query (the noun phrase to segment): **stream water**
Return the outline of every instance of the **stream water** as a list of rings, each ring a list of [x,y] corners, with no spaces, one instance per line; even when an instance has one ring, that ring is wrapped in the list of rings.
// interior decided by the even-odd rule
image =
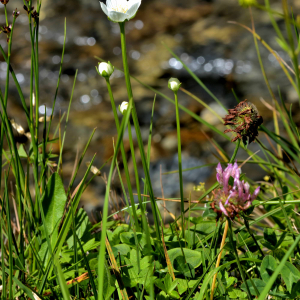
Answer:
[[[230,19],[251,27],[249,11],[238,6],[238,0],[199,1],[143,0],[136,17],[126,24],[130,71],[143,82],[172,97],[172,93],[167,89],[167,82],[170,77],[178,77],[182,83],[182,87],[208,103],[214,110],[224,114],[221,108],[191,77],[183,67],[182,63],[170,55],[162,42],[172,49],[191,70],[203,81],[211,92],[227,107],[235,106],[236,102],[232,92],[232,88],[241,100],[248,99],[256,104],[267,125],[271,127],[270,119],[272,112],[261,103],[260,97],[270,103],[270,98],[261,73],[256,54],[252,35],[238,25],[229,24]],[[55,110],[55,123],[67,109],[70,97],[75,71],[79,70],[65,143],[63,176],[67,184],[71,176],[77,149],[81,152],[94,127],[98,127],[86,156],[88,162],[96,151],[95,165],[99,167],[113,154],[112,137],[116,136],[114,121],[104,79],[98,76],[95,70],[98,61],[95,56],[111,61],[116,67],[122,67],[119,33],[118,25],[108,21],[97,0],[43,0],[43,6],[40,18],[39,38],[40,78],[40,114],[50,114],[57,82],[64,38],[64,23],[66,17],[66,47],[62,75]],[[177,149],[175,115],[174,106],[158,95],[155,106],[152,152],[150,169],[155,194],[161,197],[160,165],[163,172],[177,170]],[[183,169],[216,162],[216,152],[208,138],[212,137],[230,154],[234,147],[183,112],[181,118],[183,157]],[[29,100],[30,60],[30,39],[27,14],[22,8],[23,4],[21,0],[11,0],[8,5],[9,13],[16,7],[22,12],[17,20],[13,39],[12,64],[25,95]],[[274,56],[260,45],[262,58],[273,89],[277,90],[279,83],[284,100],[290,103],[298,101],[297,96],[290,87]],[[134,95],[143,137],[147,142],[154,93],[146,89],[136,82],[132,81]],[[275,33],[269,21],[267,14],[254,9],[254,18],[258,34],[289,63],[289,59],[280,49],[275,39]],[[206,182],[207,186],[214,180],[215,173],[213,167],[184,172],[185,194],[192,192],[192,197],[198,197],[193,187],[201,182]],[[82,201],[88,211],[101,207],[105,189],[104,181],[97,177],[83,196]],[[225,129],[219,120],[188,95],[179,92],[179,102],[221,130]],[[25,127],[26,122],[15,86],[11,83],[9,102],[9,115]],[[112,86],[117,105],[126,100],[126,89],[123,74],[116,69],[112,77]],[[174,197],[179,195],[178,174],[162,175],[162,180],[165,197]],[[251,172],[256,169],[252,166],[244,166],[243,172],[249,173],[254,181],[263,177],[263,173]],[[0,85],[4,87],[7,65],[0,57]],[[125,136],[125,146],[128,153],[130,170],[133,175],[133,170],[129,146]],[[0,23],[5,24],[4,7],[0,5]],[[0,44],[7,51],[6,36],[2,32]],[[86,168],[84,163],[78,175],[78,184]],[[293,1],[295,14],[300,11],[299,2]],[[279,9],[281,1],[272,1],[274,10]],[[239,160],[247,157],[245,153],[240,153]],[[120,192],[117,178],[114,187]],[[257,145],[253,144],[251,150],[258,149]],[[279,20],[279,26],[285,25]],[[103,168],[104,173],[109,169]],[[59,150],[54,147],[54,152]]]

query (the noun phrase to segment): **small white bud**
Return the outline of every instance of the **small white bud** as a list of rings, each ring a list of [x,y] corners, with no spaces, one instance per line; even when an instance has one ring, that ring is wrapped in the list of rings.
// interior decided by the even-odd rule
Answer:
[[[119,109],[122,115],[127,111],[128,107],[128,102],[124,101],[123,101],[119,107]]]
[[[181,85],[180,81],[176,78],[170,78],[168,82],[168,85],[169,89],[170,89],[175,92],[177,92],[179,89]]]
[[[99,64],[98,68],[99,72],[102,77],[109,78],[112,74],[114,72],[114,68],[109,61],[108,63],[103,62]]]
[[[13,127],[19,134],[24,135],[25,133],[25,131],[22,126],[16,123],[15,122],[12,118],[11,120],[10,120]]]

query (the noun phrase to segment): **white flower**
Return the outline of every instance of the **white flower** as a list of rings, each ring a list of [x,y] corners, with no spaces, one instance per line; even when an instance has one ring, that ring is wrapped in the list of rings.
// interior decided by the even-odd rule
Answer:
[[[170,89],[175,92],[177,92],[179,89],[181,85],[180,81],[176,78],[170,78],[168,82],[168,85],[169,89]]]
[[[103,11],[108,17],[111,21],[116,22],[124,22],[125,20],[129,20],[133,18],[135,15],[141,3],[141,0],[106,0],[106,6],[104,3],[100,2],[101,7]]]
[[[120,112],[123,114],[127,111],[128,107],[128,102],[123,101],[119,107]]]
[[[109,61],[108,63],[103,62],[101,63],[100,63],[98,67],[100,75],[104,77],[110,77],[112,74],[114,70],[114,68]]]

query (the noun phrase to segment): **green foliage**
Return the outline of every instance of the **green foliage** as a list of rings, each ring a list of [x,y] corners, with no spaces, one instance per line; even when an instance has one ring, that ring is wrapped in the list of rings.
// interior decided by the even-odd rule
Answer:
[[[33,12],[28,14],[29,26],[31,66],[30,83],[26,90],[30,91],[30,103],[26,101],[13,67],[12,42],[15,23],[14,17],[8,40],[7,52],[0,46],[3,62],[7,64],[5,86],[0,89],[1,130],[0,137],[1,166],[0,179],[0,220],[1,258],[0,283],[2,290],[1,299],[88,299],[92,300],[133,299],[161,300],[180,299],[254,299],[263,300],[270,296],[275,299],[300,299],[300,253],[299,188],[300,139],[297,120],[293,117],[292,105],[288,107],[279,90],[274,92],[265,71],[260,52],[259,42],[274,56],[300,101],[300,75],[298,58],[300,50],[299,23],[284,0],[282,12],[274,11],[267,0],[262,7],[253,0],[239,0],[239,5],[260,7],[268,14],[276,36],[274,40],[290,59],[287,65],[253,29],[246,28],[253,34],[255,48],[267,89],[273,102],[272,107],[274,126],[262,125],[260,129],[272,144],[270,148],[259,135],[257,145],[262,149],[260,154],[251,152],[251,145],[242,145],[238,143],[231,157],[220,144],[232,140],[221,127],[210,124],[188,108],[180,104],[181,90],[174,94],[174,99],[140,82],[145,87],[156,93],[162,102],[166,100],[175,105],[177,131],[178,167],[179,179],[177,183],[180,188],[180,212],[168,224],[164,224],[156,201],[149,170],[150,164],[154,109],[154,100],[151,115],[151,120],[146,153],[132,91],[126,52],[125,23],[120,23],[123,66],[129,102],[127,111],[120,122],[113,95],[113,89],[107,77],[106,82],[114,116],[118,136],[111,159],[106,162],[110,167],[106,181],[106,189],[103,210],[98,224],[92,224],[85,210],[79,207],[82,194],[96,175],[90,175],[95,157],[88,165],[83,178],[77,178],[88,147],[93,137],[95,130],[91,134],[75,166],[72,178],[63,178],[63,150],[77,73],[76,71],[66,118],[60,118],[58,127],[53,131],[52,119],[59,90],[66,39],[66,26],[58,81],[53,100],[53,107],[49,123],[39,123],[39,20]],[[203,192],[199,199],[191,201],[184,193],[183,172],[219,164],[217,159],[209,164],[182,170],[180,114],[179,109],[202,125],[204,131],[208,129],[219,137],[211,141],[221,158],[221,164],[237,160],[240,165],[244,162],[238,159],[241,150],[249,159],[247,163],[255,164],[261,170],[260,177],[261,191],[256,201],[246,210],[233,220],[228,219],[211,202],[214,189],[223,187],[217,182]],[[11,78],[17,88],[28,130],[28,144],[23,144],[16,141],[8,103]],[[118,173],[126,205],[109,217],[109,209],[115,190],[112,184],[115,167]],[[173,51],[166,46],[166,51],[176,58],[195,82],[226,112],[225,105]],[[134,172],[130,172],[122,136],[127,129]],[[221,116],[206,103],[188,91],[183,92],[208,109],[221,121]],[[257,184],[251,182],[252,174],[242,174],[242,179],[251,183],[250,188],[252,193]],[[138,155],[133,139],[132,122],[134,126],[138,147]],[[59,144],[59,155],[52,153],[53,144]],[[143,183],[140,179],[139,160],[143,168]],[[35,4],[37,16],[41,8],[41,0]],[[29,12],[32,1],[24,1],[25,6]],[[134,197],[133,181],[136,186],[138,203]],[[5,18],[8,25],[7,12],[10,8],[5,5]],[[234,186],[234,178],[230,176],[229,185]],[[262,181],[264,174],[268,174],[268,180]],[[119,151],[123,160],[118,163]],[[151,211],[146,207],[147,202],[151,204]],[[35,106],[32,100],[34,93],[36,98]],[[126,179],[125,187],[122,171]]]

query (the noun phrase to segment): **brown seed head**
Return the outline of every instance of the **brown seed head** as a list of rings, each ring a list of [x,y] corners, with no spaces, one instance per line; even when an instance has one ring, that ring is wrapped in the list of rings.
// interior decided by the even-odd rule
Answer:
[[[233,129],[228,129],[223,132],[225,133],[230,132],[234,132],[238,135],[231,140],[234,142],[238,139],[241,139],[245,145],[254,141],[257,135],[258,137],[258,128],[263,122],[263,118],[259,115],[256,107],[250,102],[244,100],[238,104],[235,108],[228,110],[228,114],[223,118],[224,122],[224,125],[230,125]]]
[[[8,0],[0,0],[0,2],[4,5],[5,5],[10,1]]]

